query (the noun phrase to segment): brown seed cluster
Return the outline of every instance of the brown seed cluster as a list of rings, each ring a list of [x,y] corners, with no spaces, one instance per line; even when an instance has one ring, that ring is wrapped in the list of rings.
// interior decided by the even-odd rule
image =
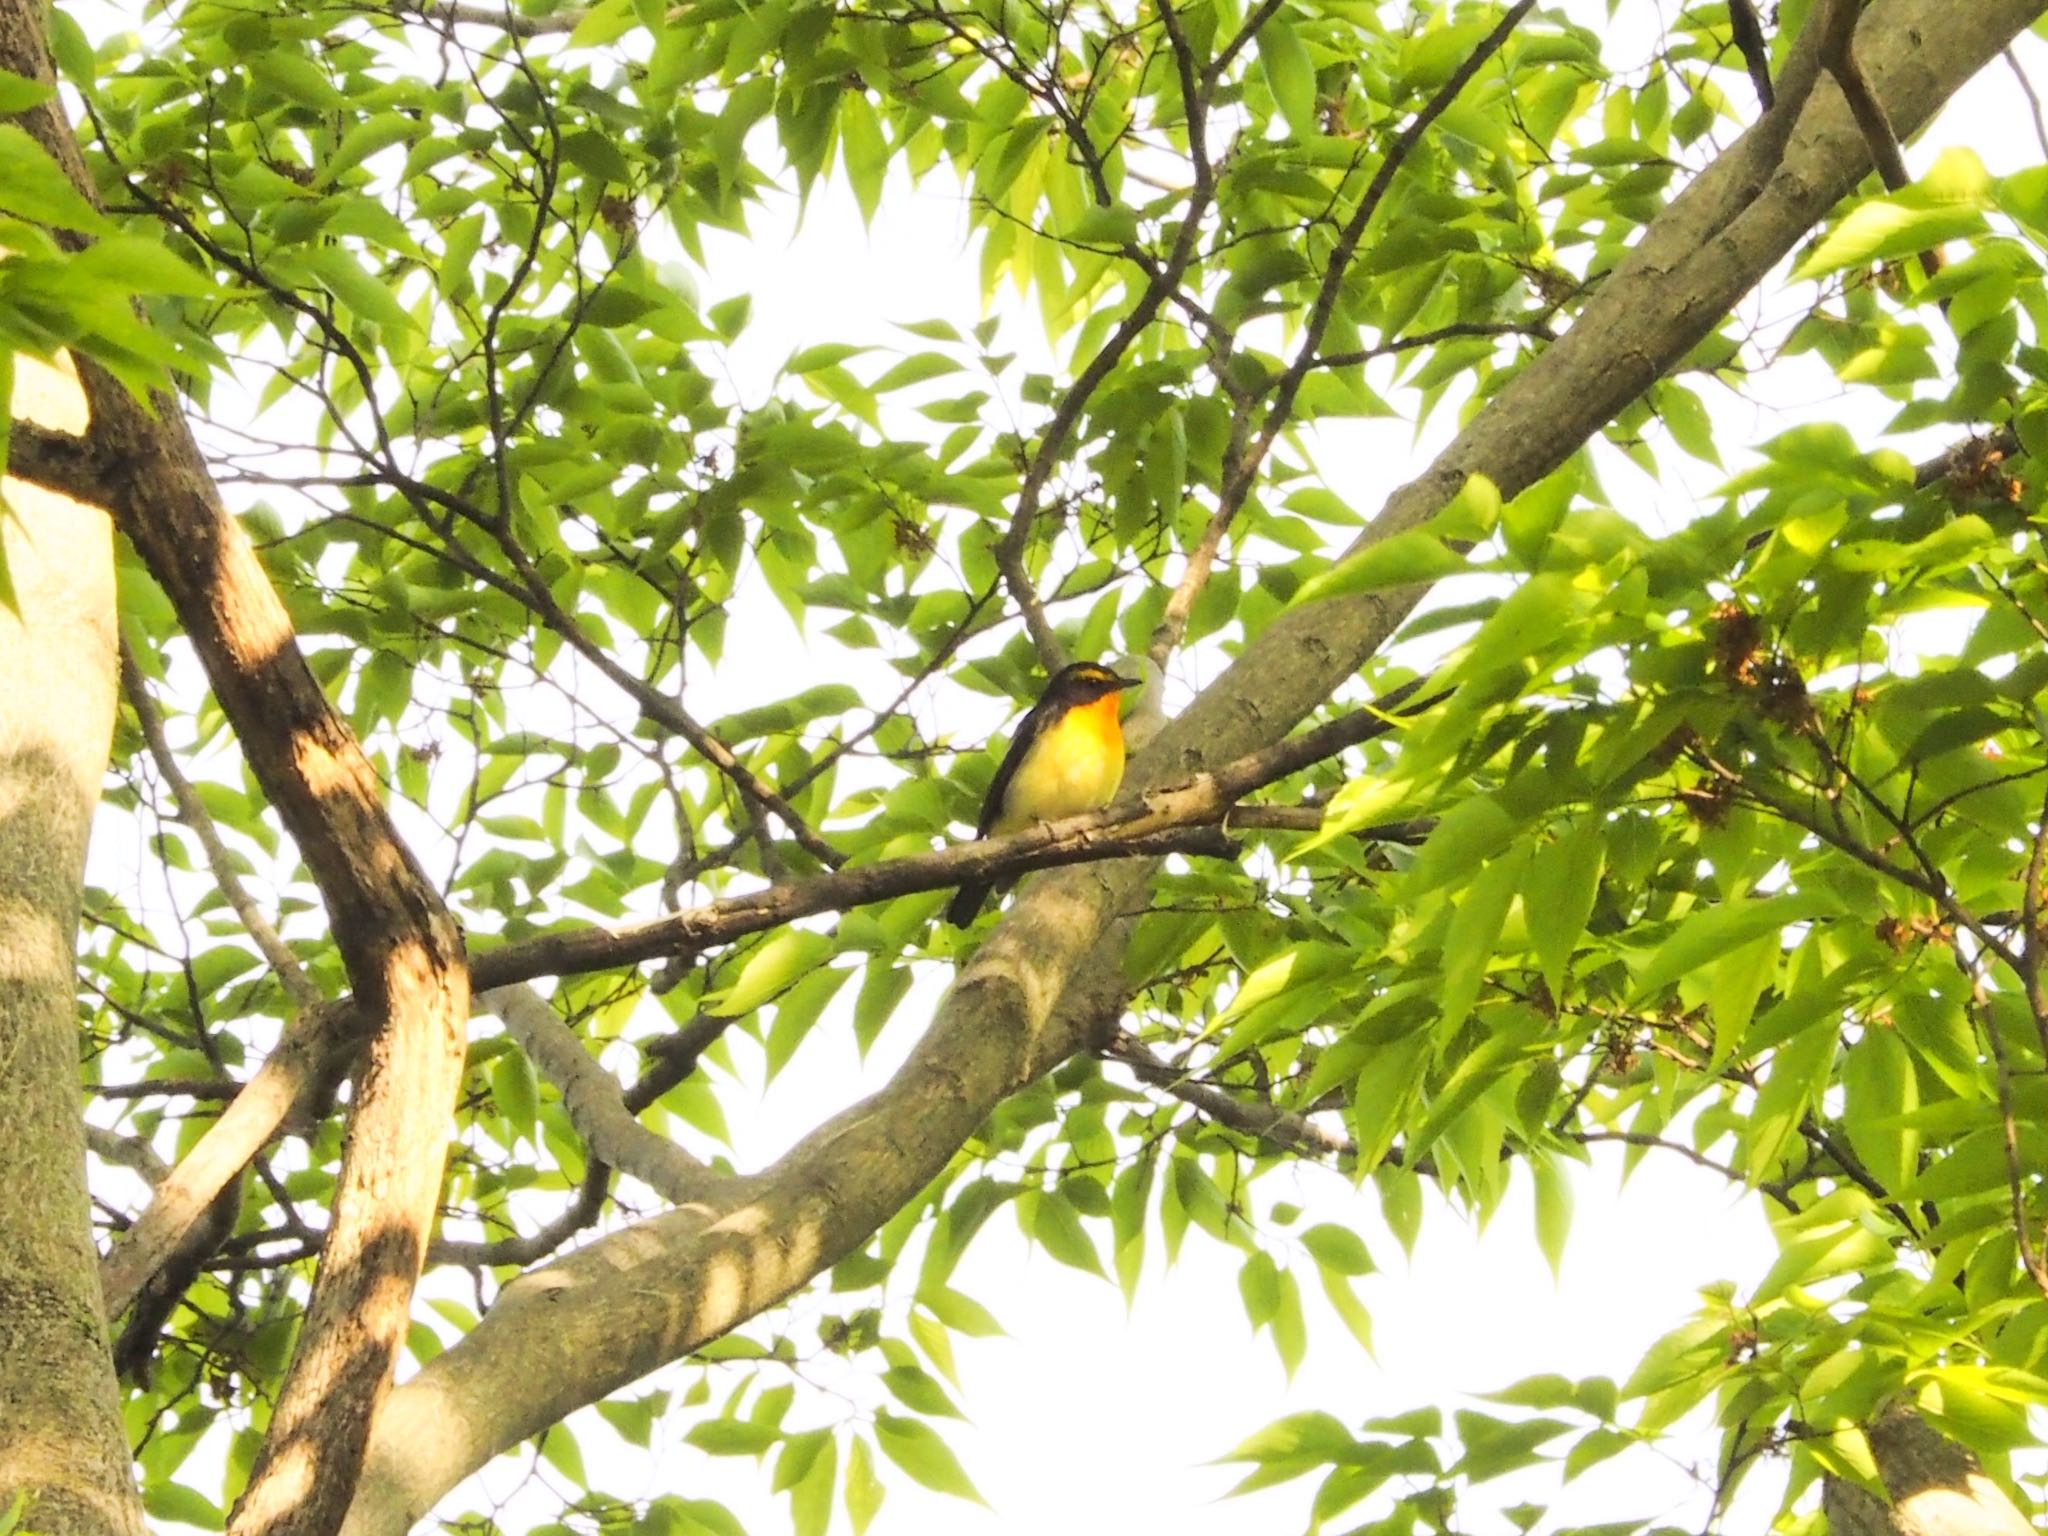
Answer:
[[[1740,690],[1753,694],[1759,713],[1769,720],[1796,729],[1805,729],[1813,723],[1813,710],[1802,674],[1791,660],[1768,646],[1762,618],[1733,601],[1723,601],[1710,612],[1707,628],[1714,655],[1714,670]]]
[[[1992,437],[1974,437],[1952,451],[1946,479],[1952,493],[1958,500],[1984,498],[2017,505],[2024,490],[2023,482],[2005,468],[2008,456],[2004,445]]]
[[[1903,918],[1888,913],[1874,925],[1875,938],[1900,954],[1916,943],[1930,940],[1946,944],[1953,938],[1953,930],[1950,925],[1930,916],[1919,915]]]

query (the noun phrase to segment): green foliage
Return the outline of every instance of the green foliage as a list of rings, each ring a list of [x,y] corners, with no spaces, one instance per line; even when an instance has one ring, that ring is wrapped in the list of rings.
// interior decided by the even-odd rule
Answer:
[[[1747,108],[1723,7],[1685,10],[1646,64],[1560,11],[1529,16],[1366,202],[1373,171],[1500,18],[1494,4],[1069,7],[765,0],[522,8],[532,35],[322,3],[272,9],[183,0],[140,41],[56,32],[105,212],[94,211],[19,126],[0,126],[0,356],[79,348],[137,389],[177,382],[324,685],[348,716],[477,950],[933,846],[969,827],[992,764],[982,736],[1034,695],[1042,667],[1001,571],[1012,553],[1074,655],[1146,650],[1212,517],[1229,508],[1221,560],[1185,615],[1190,680],[1272,623],[1343,595],[1443,587],[1333,714],[1428,671],[1447,698],[1261,798],[1325,809],[1320,830],[1251,828],[1246,858],[1169,867],[1131,937],[1122,1048],[1072,1061],[1006,1100],[936,1181],[808,1296],[819,1317],[773,1312],[598,1415],[635,1447],[671,1418],[694,1453],[757,1462],[798,1533],[869,1529],[893,1484],[981,1498],[946,1435],[974,1398],[954,1342],[997,1334],[1001,1299],[959,1289],[960,1260],[1002,1206],[1044,1258],[1144,1293],[1147,1260],[1201,1242],[1229,1251],[1247,1324],[1291,1375],[1313,1349],[1370,1349],[1377,1224],[1292,1223],[1267,1177],[1319,1155],[1375,1189],[1387,1233],[1411,1246],[1429,1185],[1483,1219],[1526,1177],[1552,1267],[1568,1246],[1574,1171],[1599,1146],[1705,1163],[1773,1210],[1781,1257],[1746,1290],[1719,1286],[1621,1382],[1534,1377],[1479,1408],[1356,1421],[1354,1404],[1292,1414],[1237,1447],[1243,1491],[1314,1477],[1313,1519],[1381,1533],[1444,1528],[1530,1467],[1573,1481],[1710,1418],[1726,1495],[1761,1460],[1787,1464],[1786,1530],[1816,1477],[1871,1475],[1860,1424],[1900,1395],[2000,1471],[2048,1396],[2039,1255],[2048,1034],[2038,975],[2048,584],[2036,463],[2048,448],[2048,175],[1992,176],[1961,148],[1910,189],[1850,198],[1774,297],[1805,315],[1773,351],[1726,329],[1555,473],[1511,499],[1477,476],[1428,524],[1340,557],[1397,474],[1323,473],[1362,421],[1468,415],[1549,343]],[[550,982],[567,1028],[631,1084],[641,1121],[720,1161],[761,1080],[819,1060],[823,1036],[875,1047],[964,953],[926,892],[635,972]],[[86,1090],[161,1084],[97,1104],[94,1118],[174,1158],[219,1108],[194,1085],[246,1079],[292,1012],[126,712],[102,836],[146,865],[88,893]],[[258,1169],[227,1249],[189,1292],[129,1410],[152,1515],[217,1528],[288,1357],[341,1144],[331,1116]],[[987,317],[889,315],[894,331],[803,337],[760,391],[731,383],[765,321],[731,243],[790,195],[878,223],[917,179],[965,195]],[[480,1021],[414,1356],[446,1349],[529,1257],[509,1241],[577,1213],[596,1158],[558,1084]],[[126,568],[122,621],[205,813],[316,987],[343,989],[311,889],[223,732],[160,597]],[[530,1447],[567,1507],[655,1534],[738,1531],[711,1500],[614,1500],[579,1421]],[[1776,366],[1881,409],[1890,433],[1804,419],[1748,449],[1719,406]],[[1683,458],[1728,470],[1690,520],[1647,499]],[[208,1435],[232,1440],[227,1487],[196,1481],[186,1457]],[[608,1186],[580,1226],[633,1220],[646,1192]],[[846,1365],[847,1393],[797,1391],[818,1354]],[[0,114],[35,105],[38,89],[0,74]],[[1317,350],[1282,386],[1319,303]]]

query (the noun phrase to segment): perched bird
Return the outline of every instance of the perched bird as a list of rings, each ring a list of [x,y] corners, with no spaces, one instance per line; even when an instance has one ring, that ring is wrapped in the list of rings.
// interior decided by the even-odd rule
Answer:
[[[1120,692],[1141,685],[1096,663],[1070,664],[1052,677],[1043,694],[1022,720],[989,787],[977,827],[977,838],[1009,834],[1033,825],[1104,807],[1114,796],[1122,779],[1125,751],[1120,716]],[[963,928],[972,922],[990,892],[988,884],[963,884],[946,912],[947,922]]]

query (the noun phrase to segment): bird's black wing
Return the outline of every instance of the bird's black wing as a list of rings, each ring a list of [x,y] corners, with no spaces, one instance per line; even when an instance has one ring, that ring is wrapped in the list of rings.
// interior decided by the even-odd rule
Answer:
[[[1024,716],[988,788],[977,826],[977,837],[986,838],[1001,814],[1010,784],[1046,724],[1050,697],[1042,698]]]
[[[977,838],[986,838],[1001,815],[1010,784],[1043,729],[1053,704],[1048,694],[1032,707],[1022,720],[988,788],[977,826]],[[947,922],[964,929],[971,924],[986,900],[992,887],[984,883],[966,883],[961,886],[946,911]]]

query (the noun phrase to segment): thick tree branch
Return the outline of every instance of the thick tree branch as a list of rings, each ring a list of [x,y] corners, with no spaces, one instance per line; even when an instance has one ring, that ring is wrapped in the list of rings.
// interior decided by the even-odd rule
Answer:
[[[967,880],[997,880],[1064,864],[1176,852],[1231,856],[1236,852],[1216,824],[1237,811],[1236,798],[1393,728],[1413,687],[1382,700],[1382,709],[1356,711],[1161,796],[1039,826],[1007,837],[956,844],[930,853],[848,868],[689,908],[638,924],[546,934],[474,956],[471,976],[479,993],[547,976],[613,968],[700,950],[809,916],[950,887]],[[101,1264],[109,1309],[118,1314],[197,1222],[215,1196],[277,1131],[298,1104],[314,1097],[364,1036],[368,1016],[347,1000],[306,1013],[222,1116],[159,1188],[155,1200]],[[661,1081],[663,1068],[627,1093],[626,1108],[633,1114],[685,1074],[679,1070]],[[1388,837],[1412,836],[1410,828],[1388,828]]]
[[[293,836],[323,896],[352,986],[381,1025],[374,1033],[355,1099],[331,1225],[303,1331],[254,1470],[230,1526],[240,1536],[324,1536],[339,1523],[408,1322],[411,1294],[438,1204],[444,1150],[463,1061],[469,986],[460,930],[388,821],[370,764],[315,682],[296,643],[290,620],[241,529],[222,504],[175,399],[160,395],[146,406],[97,366],[82,361],[77,369],[91,420],[84,444],[97,482],[89,500],[106,507],[170,599],[261,786]],[[68,125],[55,111],[40,110],[23,121],[85,197],[95,196]],[[47,79],[37,23],[20,28],[35,56],[14,72]]]
[[[117,695],[115,557],[108,519],[90,506],[8,478],[0,481],[0,559],[11,589],[0,609],[0,1084],[0,1124],[7,1128],[10,1158],[0,1192],[0,1417],[0,1509],[49,1536],[140,1536],[144,1526],[107,1338],[95,1291],[86,1128],[78,1111],[78,939],[88,840],[107,767]],[[0,409],[75,431],[86,430],[84,400],[69,372],[23,355],[0,390]],[[40,6],[0,0],[0,70],[49,84]]]
[[[469,984],[460,931],[384,814],[374,770],[309,673],[286,615],[238,524],[221,505],[174,402],[160,399],[152,416],[118,386],[89,368],[82,371],[94,409],[93,449],[116,520],[170,596],[256,776],[288,827],[320,888],[351,982],[377,1027],[358,1083],[335,1209],[305,1327],[258,1462],[231,1524],[238,1536],[321,1536],[335,1528],[408,1323],[410,1296],[438,1204],[441,1169],[463,1057]]]
[[[1830,1477],[1824,1483],[1823,1506],[1832,1536],[2032,1536],[2037,1529],[1985,1473],[1974,1454],[1938,1433],[1908,1404],[1896,1404],[1866,1427],[1866,1435],[1888,1498],[1881,1500],[1845,1479]]]
[[[1000,1100],[1086,1045],[1104,998],[1123,984],[1118,959],[1145,870],[1124,862],[1034,880],[961,974],[924,1037],[888,1086],[814,1132],[778,1164],[694,1209],[673,1211],[591,1244],[511,1285],[476,1330],[391,1396],[347,1530],[354,1536],[388,1536],[423,1515],[444,1492],[496,1453],[771,1306],[856,1247],[939,1172]],[[1838,94],[1815,90],[1796,121],[1754,129],[1661,213],[1569,330],[1488,401],[1429,471],[1396,494],[1359,543],[1372,544],[1432,516],[1474,472],[1512,496],[1551,471],[1698,343],[1869,169],[1868,149]],[[1282,615],[1247,643],[1239,659],[1130,765],[1133,783],[1153,786],[1272,744],[1355,675],[1419,596],[1414,590],[1341,597]],[[2039,0],[1992,0],[1961,10],[1947,0],[1878,0],[1860,27],[1860,58],[1892,122],[1908,133],[2042,11]]]
[[[108,1315],[116,1318],[132,1304],[141,1287],[169,1260],[220,1193],[302,1105],[308,1103],[338,1077],[373,1025],[368,1013],[347,1000],[303,1012],[287,1029],[282,1041],[201,1138],[156,1187],[151,1203],[101,1260],[100,1279]]]

